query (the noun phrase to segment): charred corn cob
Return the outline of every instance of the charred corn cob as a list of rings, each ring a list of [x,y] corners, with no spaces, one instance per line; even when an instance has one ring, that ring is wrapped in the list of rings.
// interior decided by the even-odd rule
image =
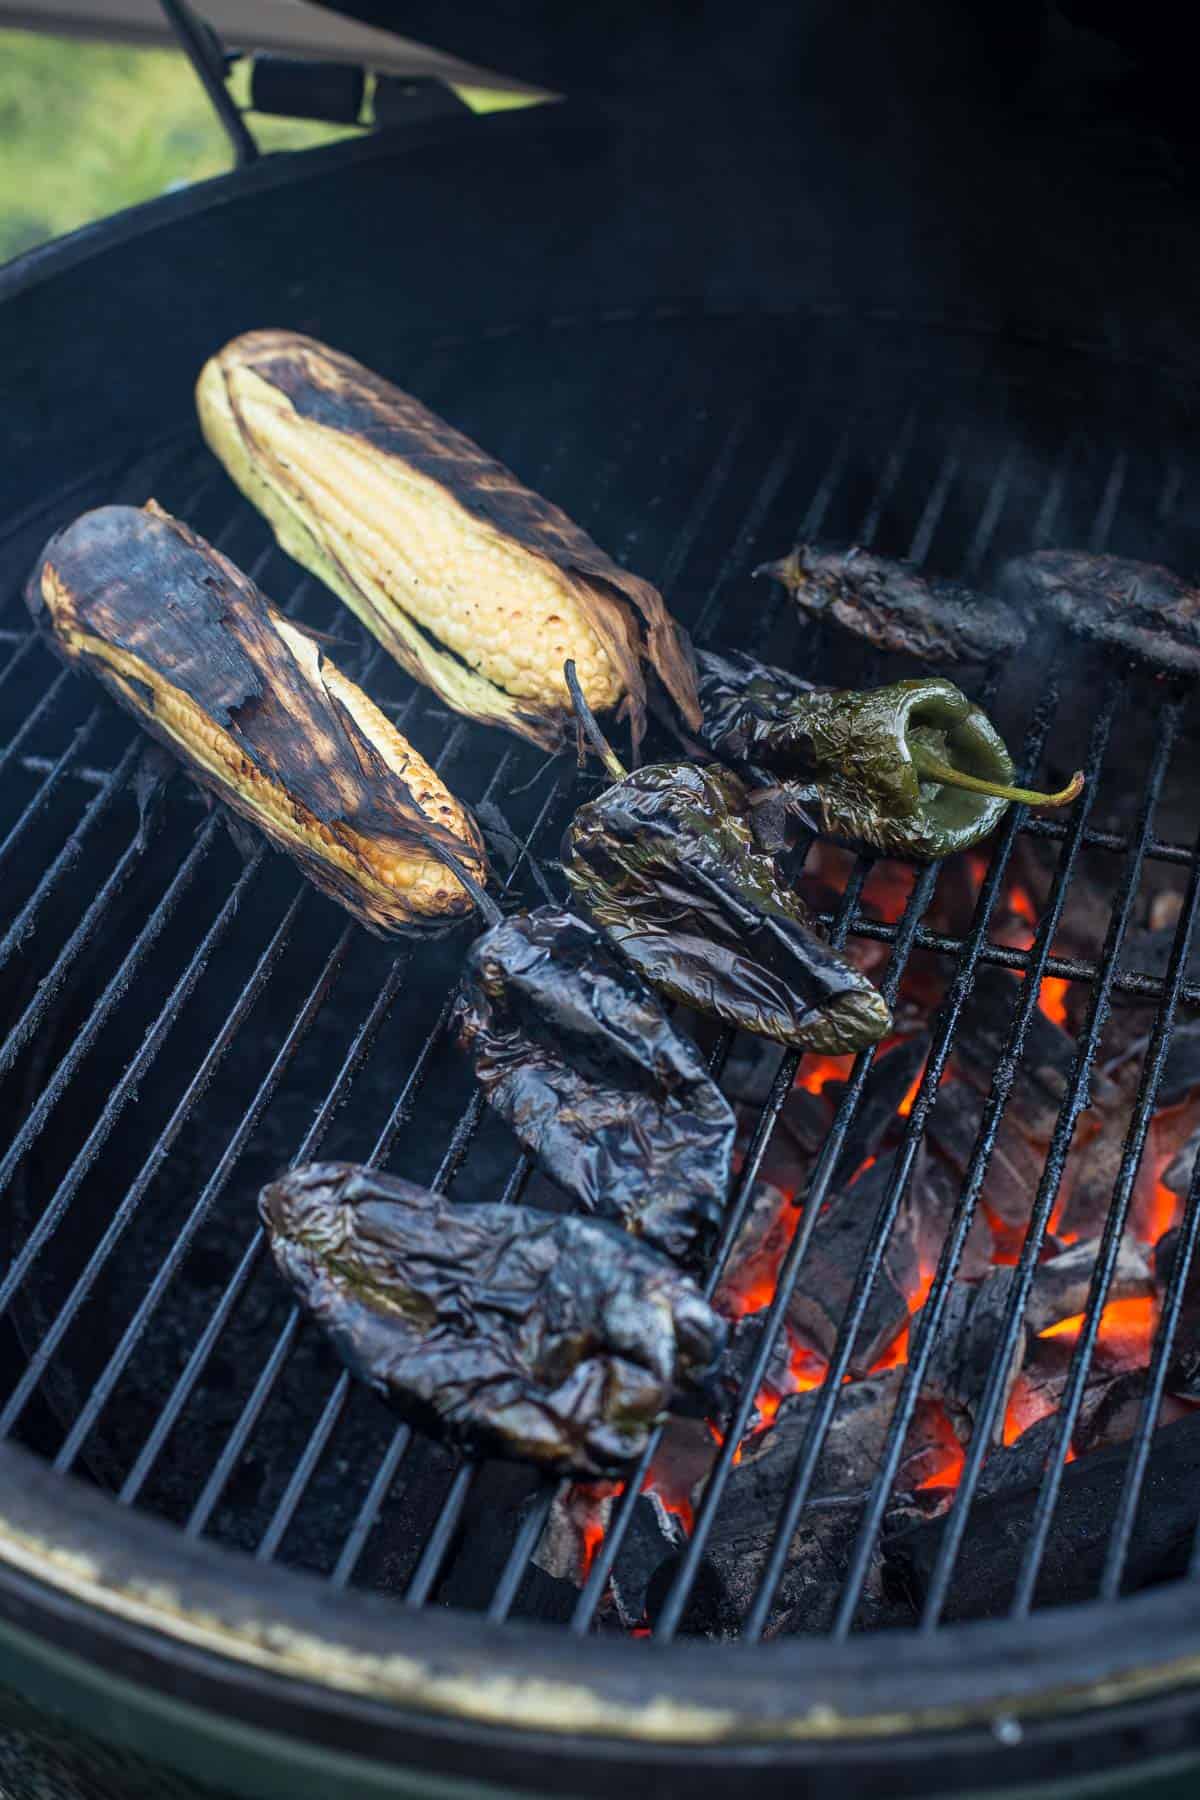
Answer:
[[[198,412],[205,438],[239,487],[267,517],[284,549],[337,593],[399,662],[459,712],[512,729],[548,748],[558,747],[571,710],[562,665],[574,659],[587,700],[597,712],[619,707],[629,716],[635,743],[641,736],[645,707],[644,660],[655,668],[692,729],[700,724],[694,676],[683,640],[654,586],[622,570],[561,512],[417,401],[350,359],[307,337],[280,330],[260,330],[236,338],[206,364],[197,383]]]
[[[428,848],[432,840],[447,846],[481,880],[485,872],[481,839],[472,818],[379,709],[331,663],[308,633],[281,615],[231,562],[151,501],[144,509],[112,505],[84,515],[49,541],[27,585],[27,603],[67,662],[87,669],[183,762],[189,773],[294,858],[313,882],[380,935],[434,926],[470,911],[472,903],[458,881]]]

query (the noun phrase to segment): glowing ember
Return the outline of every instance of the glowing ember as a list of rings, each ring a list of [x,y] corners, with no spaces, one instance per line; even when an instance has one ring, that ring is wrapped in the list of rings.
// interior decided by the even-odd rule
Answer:
[[[900,1117],[907,1118],[911,1112],[925,1072],[925,1065],[923,1064],[897,1108],[897,1112]]]
[[[1038,1005],[1043,1014],[1060,1027],[1067,1029],[1066,995],[1069,987],[1068,979],[1060,977],[1048,976],[1043,978],[1039,990]]]
[[[584,1520],[581,1526],[581,1567],[583,1579],[586,1580],[591,1571],[597,1552],[605,1537],[605,1528],[598,1518],[593,1516]]]
[[[1098,1342],[1120,1352],[1127,1359],[1148,1360],[1156,1319],[1156,1303],[1152,1296],[1138,1296],[1111,1301],[1105,1306],[1099,1321]],[[1038,1334],[1042,1339],[1061,1339],[1072,1342],[1078,1338],[1084,1323],[1084,1314],[1079,1314],[1058,1322]]]
[[[1007,899],[1011,911],[1031,925],[1036,926],[1039,918],[1032,899],[1027,890],[1018,883],[1014,882],[1009,889]]]
[[[1014,1442],[1030,1427],[1057,1409],[1044,1392],[1036,1389],[1022,1376],[1018,1376],[1013,1386],[1006,1411],[1003,1432],[1003,1443],[1009,1446]]]
[[[847,1081],[852,1071],[854,1059],[852,1055],[834,1057],[812,1055],[806,1057],[797,1074],[795,1085],[817,1095],[821,1094],[827,1081]]]

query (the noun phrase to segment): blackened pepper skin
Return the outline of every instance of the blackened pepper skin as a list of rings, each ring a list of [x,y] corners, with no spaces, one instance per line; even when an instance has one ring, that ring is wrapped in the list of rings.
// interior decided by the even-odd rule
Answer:
[[[1194,676],[1200,672],[1200,590],[1160,565],[1074,551],[1043,551],[1009,560],[1000,571],[999,585],[1002,595],[1034,616],[1050,618],[1074,633],[1128,652],[1154,667]]]
[[[846,630],[881,649],[906,654],[935,665],[976,663],[1016,652],[1025,641],[1025,625],[1018,611],[1001,601],[947,581],[925,577],[909,564],[879,556],[862,548],[832,549],[799,543],[783,560],[761,566],[756,572],[780,580],[801,610],[815,616],[828,615]]]
[[[795,1047],[837,1055],[877,1042],[892,1025],[889,1009],[875,987],[819,938],[801,899],[782,881],[775,859],[757,846],[745,786],[729,770],[692,764],[643,766],[579,809],[568,831],[564,870],[579,901],[655,990],[735,1027]]]
[[[723,1347],[724,1328],[693,1282],[652,1251],[603,1223],[497,1204],[461,1205],[399,1179],[347,1164],[318,1164],[298,1169],[262,1190],[259,1205],[277,1267],[305,1312],[322,1328],[346,1367],[415,1424],[469,1451],[533,1462],[548,1471],[591,1478],[617,1472],[638,1459],[678,1383],[703,1384],[712,1374]]]
[[[703,714],[702,740],[711,751],[764,779],[774,778],[797,805],[816,804],[826,830],[894,855],[933,860],[973,846],[996,828],[1010,803],[1056,807],[1070,803],[1082,789],[1081,775],[1057,795],[1012,786],[1013,766],[1008,751],[985,713],[944,677],[931,676],[871,690],[824,690],[737,652],[725,655],[697,654]]]
[[[590,925],[559,908],[545,907],[495,923],[468,950],[455,1015],[458,1036],[489,1102],[547,1174],[587,1207],[684,1263],[701,1262],[724,1213],[730,1178],[736,1119],[693,1045],[675,1032],[655,998]]]

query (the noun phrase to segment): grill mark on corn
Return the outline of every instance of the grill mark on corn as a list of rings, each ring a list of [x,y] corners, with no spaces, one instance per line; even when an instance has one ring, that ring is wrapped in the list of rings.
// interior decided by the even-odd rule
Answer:
[[[568,704],[561,664],[574,659],[588,700],[599,711],[621,703],[639,739],[644,719],[643,659],[653,664],[693,729],[700,723],[694,678],[685,646],[656,589],[620,568],[571,520],[418,402],[344,356],[297,334],[262,330],[236,339],[205,366],[196,390],[204,436],[238,484],[270,519],[284,548],[333,587],[398,659],[458,710],[507,726],[551,749],[561,744]],[[425,641],[427,631],[474,673],[467,675]]]
[[[470,911],[471,902],[455,878],[427,848],[433,838],[446,843],[481,880],[485,869],[479,830],[442,782],[375,704],[326,659],[309,636],[277,612],[234,566],[151,503],[146,509],[111,507],[86,515],[50,542],[28,586],[27,600],[67,661],[88,667],[158,737],[179,754],[191,773],[298,860],[312,879],[377,932],[424,926]]]

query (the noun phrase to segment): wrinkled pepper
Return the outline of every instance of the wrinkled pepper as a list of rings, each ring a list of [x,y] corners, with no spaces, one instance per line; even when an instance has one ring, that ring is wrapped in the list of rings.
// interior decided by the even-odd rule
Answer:
[[[765,782],[752,801],[784,793],[790,804],[818,806],[825,830],[895,855],[931,860],[971,847],[992,832],[1011,803],[1056,807],[1071,803],[1083,788],[1080,773],[1060,793],[1048,794],[1012,785],[1013,765],[1006,747],[985,713],[944,677],[919,678],[865,691],[819,689],[785,671],[763,665],[743,654],[697,653],[704,724],[700,735],[707,748]]]
[[[680,1383],[701,1387],[714,1374],[726,1331],[693,1282],[663,1258],[606,1224],[500,1204],[454,1204],[443,1195],[347,1163],[300,1167],[264,1189],[258,1205],[277,1267],[305,1312],[322,1328],[345,1366],[411,1422],[466,1450],[530,1462],[555,1473],[593,1477],[620,1471],[638,1458]]]
[[[844,629],[883,650],[908,654],[928,663],[976,663],[1016,652],[1025,643],[1026,629],[1019,612],[994,596],[984,597],[956,583],[925,576],[910,564],[881,556],[857,546],[846,549],[799,544],[782,560],[762,565],[754,572],[781,581],[800,610],[815,617],[829,616]]]
[[[460,1046],[470,1056],[483,1094],[546,1174],[587,1207],[682,1262],[701,1263],[722,1219],[729,1188],[737,1121],[694,1045],[674,1030],[655,997],[591,925],[552,905],[508,918],[465,876],[490,925],[468,952],[453,1017]]]
[[[581,727],[615,779],[612,786],[578,810],[565,838],[564,872],[581,903],[653,989],[741,1030],[797,1047],[838,1055],[878,1041],[890,1029],[891,1013],[876,988],[821,940],[801,899],[783,881],[775,857],[759,847],[746,788],[734,773],[715,765],[666,762],[627,773],[601,734],[568,663],[567,673]]]

